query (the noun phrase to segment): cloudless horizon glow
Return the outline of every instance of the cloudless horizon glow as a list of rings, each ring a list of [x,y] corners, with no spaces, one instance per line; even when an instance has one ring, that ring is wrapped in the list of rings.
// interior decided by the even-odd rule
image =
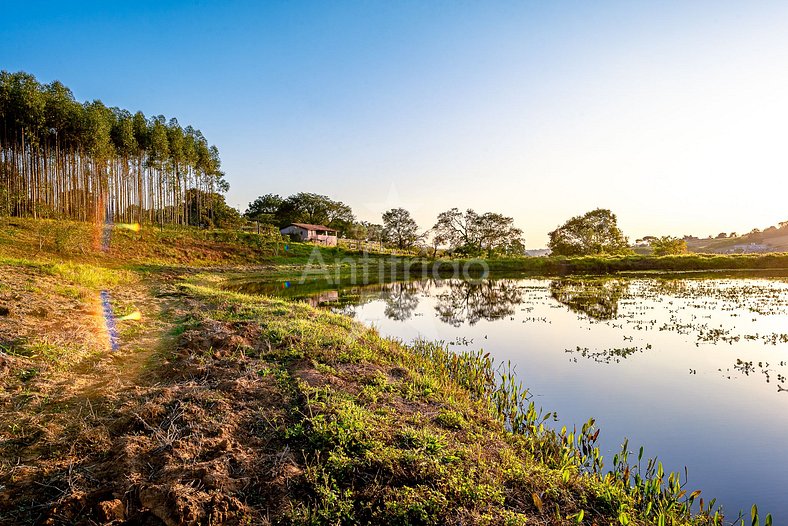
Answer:
[[[788,219],[785,197],[788,155],[788,4],[776,0],[753,3],[703,0],[695,2],[449,2],[427,2],[202,2],[72,3],[29,2],[4,5],[0,69],[33,73],[41,82],[63,81],[80,101],[96,99],[150,116],[161,114],[198,127],[218,149],[231,187],[227,202],[243,210],[258,194],[275,193],[285,196],[301,191],[322,193],[350,204],[359,219],[380,222],[380,208],[406,204],[424,230],[433,224],[438,213],[452,207],[506,213],[525,231],[527,247],[545,247],[548,232],[570,217],[600,207],[612,209],[630,240],[649,235],[706,235],[763,228]]]

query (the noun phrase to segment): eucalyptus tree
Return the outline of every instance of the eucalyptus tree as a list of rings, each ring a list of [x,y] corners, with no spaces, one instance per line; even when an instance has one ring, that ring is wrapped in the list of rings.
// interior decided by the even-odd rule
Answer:
[[[31,74],[2,71],[0,75],[0,214],[22,216],[87,220],[107,218],[111,220],[187,224],[190,216],[187,212],[186,193],[191,187],[206,192],[225,192],[228,186],[222,173],[218,150],[210,145],[200,132],[190,126],[182,128],[177,120],[158,116],[148,119],[140,112],[133,114],[126,110],[106,107],[100,100],[78,103],[69,89],[58,81],[41,85]],[[200,202],[211,214],[218,200],[199,196]]]

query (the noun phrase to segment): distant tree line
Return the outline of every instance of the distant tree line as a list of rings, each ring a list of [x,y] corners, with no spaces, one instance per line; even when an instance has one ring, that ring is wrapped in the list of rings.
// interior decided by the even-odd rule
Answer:
[[[229,188],[222,172],[218,149],[209,145],[202,133],[191,126],[182,127],[175,118],[168,119],[160,115],[151,117],[114,107],[108,108],[99,100],[82,103],[76,101],[71,91],[59,81],[41,85],[31,74],[1,71],[0,76],[0,215],[40,218],[61,218],[86,221],[107,218],[113,221],[208,226],[237,223],[240,215],[227,205],[222,194]]]
[[[464,211],[454,208],[438,214],[435,224],[426,230],[421,229],[407,209],[393,208],[382,214],[380,223],[357,221],[350,206],[324,195],[309,193],[298,193],[285,198],[272,194],[266,194],[251,202],[245,213],[246,218],[282,228],[292,223],[322,224],[338,230],[340,237],[374,243],[405,251],[414,251],[435,257],[439,253],[462,257],[488,257],[524,255],[525,251],[523,231],[514,226],[513,218],[494,212],[479,213],[470,208]],[[552,255],[561,256],[629,255],[634,253],[629,241],[618,225],[617,217],[611,210],[599,208],[569,219],[550,233],[548,247]],[[637,242],[656,256],[687,254],[689,235],[682,238],[670,236],[646,236]],[[788,220],[763,231],[756,229],[743,237],[752,243],[766,236],[779,236],[788,231]],[[735,232],[729,235],[721,233],[716,238],[736,237]]]
[[[350,206],[324,195],[301,192],[285,198],[275,194],[267,194],[259,197],[250,203],[244,215],[247,219],[283,228],[293,223],[320,224],[336,229],[341,236],[356,240],[381,243],[397,249],[431,251],[435,256],[439,247],[455,255],[468,256],[487,256],[524,253],[523,231],[513,226],[513,219],[498,213],[478,213],[471,209],[462,212],[455,208],[440,214],[434,226],[426,231],[421,230],[409,211],[403,208],[393,208],[383,213],[379,224],[356,220]]]
[[[414,251],[435,257],[438,253],[461,257],[492,257],[525,255],[524,232],[515,226],[512,218],[496,212],[478,213],[472,209],[462,210],[455,208],[439,213],[432,227],[422,231],[409,211],[403,208],[393,208],[382,214],[380,223],[357,221],[350,206],[324,195],[309,193],[298,193],[285,198],[274,194],[263,195],[250,203],[245,213],[246,218],[282,228],[292,223],[322,224],[338,230],[340,237],[383,245],[405,251]],[[629,255],[635,253],[626,237],[618,225],[617,217],[611,210],[599,208],[571,218],[549,233],[548,247],[552,255],[569,257],[605,255]],[[689,238],[644,236],[638,243],[644,242],[652,254],[659,256],[687,254]],[[755,230],[743,237],[752,240],[765,235],[780,235],[788,230],[788,220],[764,231]]]

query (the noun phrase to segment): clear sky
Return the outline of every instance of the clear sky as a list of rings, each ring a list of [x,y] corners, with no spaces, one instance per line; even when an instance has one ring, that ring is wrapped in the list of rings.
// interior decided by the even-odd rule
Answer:
[[[425,229],[440,211],[453,207],[504,212],[525,230],[528,247],[545,246],[548,232],[570,217],[597,207],[612,208],[631,240],[646,235],[704,235],[763,228],[788,219],[788,1],[747,2],[725,0],[500,2],[422,0],[418,1],[300,2],[1,2],[0,69],[31,72],[42,82],[62,80],[79,100],[100,99],[107,105],[177,117],[182,124],[195,124],[219,149],[231,188],[227,202],[243,210],[255,196],[271,192],[285,196],[302,190],[323,193],[350,204],[359,218],[379,222],[381,208],[405,204]]]

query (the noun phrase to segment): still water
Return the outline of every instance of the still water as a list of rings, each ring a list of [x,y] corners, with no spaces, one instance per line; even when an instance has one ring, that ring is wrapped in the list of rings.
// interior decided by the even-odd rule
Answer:
[[[321,290],[295,285],[287,289],[258,282],[235,282],[236,289],[271,294],[275,291],[341,311],[389,336],[408,342],[416,338],[441,340],[457,351],[485,349],[499,361],[512,361],[521,380],[544,410],[558,412],[558,425],[579,426],[593,416],[601,429],[600,442],[608,467],[625,436],[634,450],[643,445],[647,456],[658,456],[669,470],[689,469],[688,489],[701,489],[705,501],[716,497],[729,520],[756,503],[762,514],[772,513],[775,524],[788,524],[788,292],[788,279],[783,278],[649,278],[433,280],[415,281],[365,287],[338,287]]]

